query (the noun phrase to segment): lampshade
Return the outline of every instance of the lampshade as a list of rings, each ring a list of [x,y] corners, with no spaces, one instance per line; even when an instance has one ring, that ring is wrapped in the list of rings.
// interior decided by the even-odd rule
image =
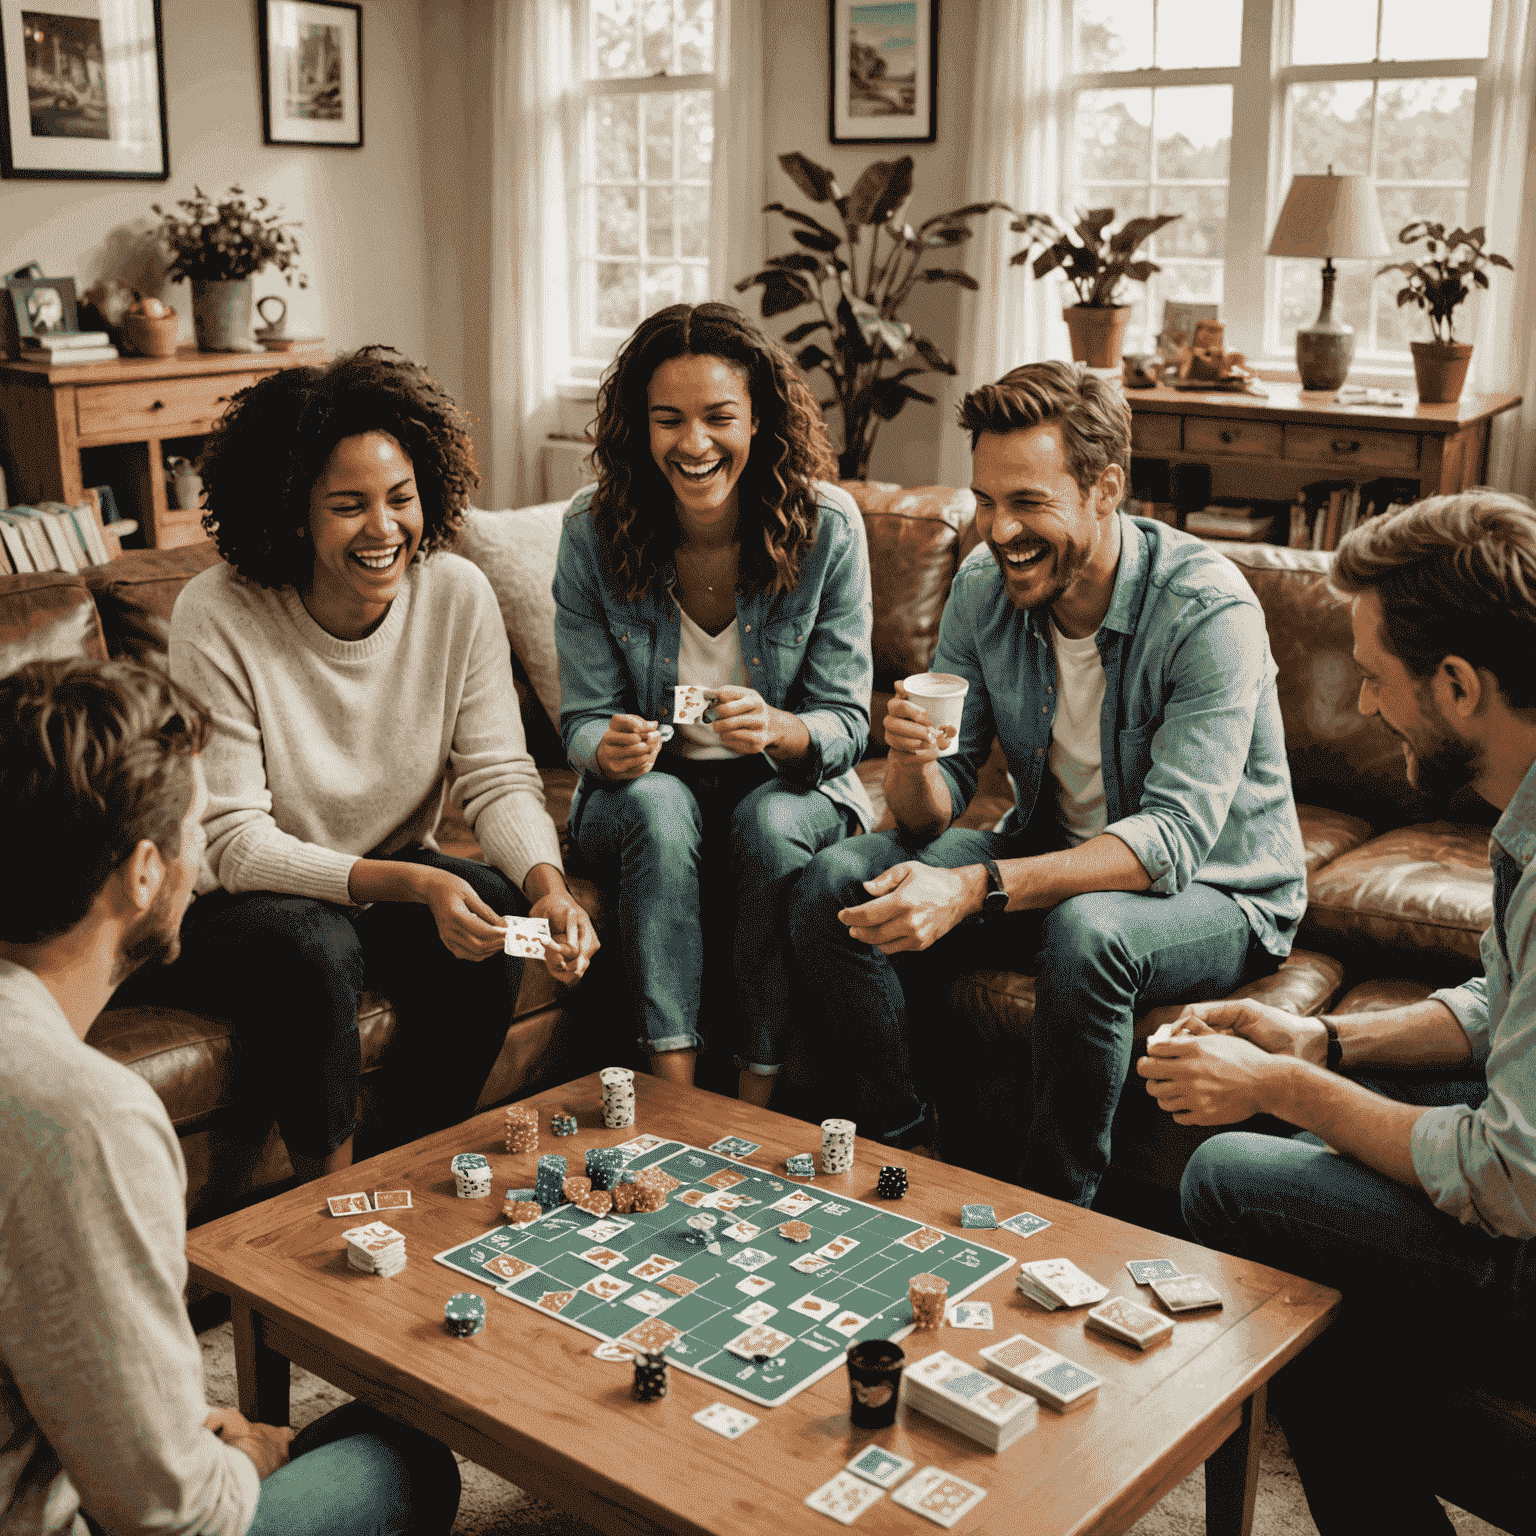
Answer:
[[[1297,175],[1293,179],[1266,254],[1272,257],[1371,259],[1390,254],[1391,247],[1382,224],[1375,189],[1369,177],[1358,174],[1332,175]]]

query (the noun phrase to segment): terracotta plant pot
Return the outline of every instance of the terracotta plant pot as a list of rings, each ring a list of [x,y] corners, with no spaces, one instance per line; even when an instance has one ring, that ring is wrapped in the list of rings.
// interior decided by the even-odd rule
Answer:
[[[1419,398],[1422,403],[1455,403],[1461,395],[1474,348],[1470,343],[1415,342],[1410,342]]]
[[[1095,368],[1112,368],[1120,365],[1125,335],[1131,312],[1131,306],[1097,307],[1077,305],[1064,309],[1063,315],[1069,329],[1073,360]]]

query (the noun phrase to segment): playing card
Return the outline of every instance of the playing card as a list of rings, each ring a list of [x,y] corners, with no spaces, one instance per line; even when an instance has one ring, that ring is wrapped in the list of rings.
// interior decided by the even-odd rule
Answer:
[[[724,1347],[731,1353],[749,1361],[764,1357],[773,1357],[793,1342],[793,1337],[765,1325],[757,1325],[726,1343]]]
[[[671,1292],[679,1297],[687,1295],[699,1288],[699,1283],[679,1274],[670,1274],[656,1282],[658,1287]]]
[[[1173,1328],[1172,1320],[1132,1300],[1117,1296],[1091,1309],[1085,1318],[1088,1324],[1126,1343],[1145,1349],[1171,1335]]]
[[[850,1310],[843,1310],[826,1324],[828,1328],[848,1338],[854,1337],[867,1323],[868,1319]]]
[[[729,1169],[721,1169],[702,1180],[705,1184],[721,1191],[727,1190],[738,1184],[745,1182],[745,1175],[739,1173]]]
[[[629,1269],[628,1273],[646,1281],[658,1280],[662,1276],[679,1267],[679,1262],[660,1255],[653,1254],[645,1260]]]
[[[1030,1393],[1057,1411],[1065,1412],[1085,1402],[1101,1383],[1100,1377],[1019,1333],[999,1344],[983,1346],[979,1352],[995,1373],[1019,1389]]]
[[[375,1191],[373,1195],[373,1206],[376,1211],[382,1211],[388,1209],[407,1209],[412,1207],[411,1190],[391,1190],[389,1191]]]
[[[859,1245],[857,1240],[844,1236],[838,1236],[817,1250],[818,1254],[830,1260],[837,1260]]]
[[[618,1144],[617,1150],[626,1153],[626,1161],[653,1148],[662,1145],[662,1138],[649,1134],[644,1134],[628,1141]]]
[[[701,722],[709,704],[714,701],[714,690],[694,685],[677,685],[674,689],[675,698],[673,717],[674,724],[692,724]]]
[[[596,1277],[580,1288],[584,1292],[605,1301],[613,1300],[632,1288],[629,1283],[605,1274]]]
[[[510,1283],[533,1271],[537,1267],[528,1262],[509,1254],[501,1254],[481,1266],[504,1283]]]
[[[895,1485],[903,1476],[915,1466],[915,1462],[876,1445],[870,1445],[846,1464],[846,1470],[878,1487],[888,1489]]]
[[[508,916],[504,919],[507,925],[504,946],[504,954],[525,958],[542,959],[546,953],[544,945],[550,938],[550,929],[547,919]]]
[[[1033,1282],[1034,1286],[1056,1300],[1058,1305],[1070,1308],[1093,1304],[1108,1297],[1108,1289],[1065,1258],[1027,1262],[1021,1265],[1021,1276]],[[1031,1291],[1032,1299],[1042,1299]]]
[[[578,1256],[584,1261],[604,1271],[612,1270],[624,1262],[624,1255],[616,1250],[603,1246],[595,1246],[584,1251]]]
[[[953,1327],[967,1329],[990,1330],[994,1327],[992,1307],[990,1303],[961,1301],[951,1305],[949,1321]]]
[[[808,1293],[790,1304],[789,1310],[820,1320],[831,1317],[838,1310],[834,1303]]]
[[[632,1363],[634,1359],[634,1353],[629,1349],[617,1343],[610,1341],[604,1341],[595,1348],[593,1352],[594,1357],[601,1360],[617,1363]]]
[[[728,1136],[712,1144],[708,1150],[718,1154],[738,1159],[744,1159],[761,1148],[761,1144],[750,1141],[740,1137]]]
[[[810,1253],[802,1256],[792,1261],[789,1267],[798,1272],[806,1274],[812,1274],[829,1267],[831,1261],[815,1253]]]
[[[884,1497],[883,1489],[846,1471],[842,1471],[803,1500],[807,1506],[848,1526],[866,1509]]]
[[[748,1247],[733,1254],[727,1262],[748,1272],[754,1271],[772,1262],[772,1256],[766,1252]]]
[[[625,1343],[637,1350],[654,1352],[662,1350],[682,1336],[682,1331],[659,1317],[651,1317],[629,1329],[620,1338],[620,1342]]]
[[[801,1190],[796,1190],[786,1194],[783,1198],[768,1207],[772,1210],[782,1212],[791,1217],[797,1217],[821,1203],[816,1198]]]
[[[1149,1285],[1153,1280],[1175,1278],[1181,1273],[1173,1262],[1167,1259],[1127,1260],[1126,1268],[1137,1285]]]
[[[723,1229],[721,1235],[734,1241],[741,1242],[748,1242],[760,1234],[760,1228],[745,1220],[741,1220]]]
[[[586,1237],[597,1243],[607,1243],[634,1224],[631,1222],[615,1218],[605,1218],[579,1229],[579,1235]]]
[[[748,1274],[737,1284],[736,1289],[747,1295],[754,1296],[760,1295],[767,1290],[773,1288],[774,1283],[757,1274]]]
[[[1202,1276],[1184,1275],[1151,1281],[1151,1287],[1165,1307],[1172,1313],[1223,1306],[1223,1298]]]
[[[738,1320],[750,1328],[766,1322],[779,1310],[762,1301],[756,1301],[735,1315]]]
[[[702,1207],[709,1198],[704,1191],[696,1189],[684,1190],[677,1198],[678,1202],[694,1208]]]
[[[557,1314],[574,1298],[576,1292],[572,1290],[562,1290],[542,1293],[536,1304],[541,1308]]]
[[[985,1204],[962,1204],[961,1209],[961,1227],[967,1229],[992,1229],[998,1226],[993,1206]]]
[[[654,1291],[647,1289],[625,1298],[624,1304],[649,1316],[655,1316],[677,1299],[671,1295],[663,1296]]]
[[[1022,1237],[1027,1237],[1050,1226],[1050,1222],[1029,1212],[1021,1212],[1000,1222],[1000,1226],[1013,1232]]]
[[[328,1197],[327,1204],[331,1216],[347,1216],[370,1213],[373,1209],[370,1204],[368,1195],[362,1191],[344,1195]]]
[[[921,1252],[925,1251],[943,1240],[944,1234],[930,1227],[922,1227],[897,1240],[900,1244]]]
[[[727,1439],[736,1439],[759,1422],[755,1416],[721,1403],[715,1403],[691,1416],[694,1421]]]
[[[917,1473],[892,1494],[893,1502],[924,1517],[945,1528],[951,1528],[986,1495],[986,1489],[930,1465]]]

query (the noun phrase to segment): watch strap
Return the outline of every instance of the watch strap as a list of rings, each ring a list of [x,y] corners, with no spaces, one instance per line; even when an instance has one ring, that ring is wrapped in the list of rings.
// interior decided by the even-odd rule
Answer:
[[[1327,1033],[1326,1062],[1327,1071],[1338,1072],[1342,1067],[1342,1045],[1337,1021],[1325,1016],[1320,1019]]]
[[[983,899],[983,911],[1001,911],[1007,908],[1008,894],[1002,880],[999,868],[995,860],[987,858],[980,861],[987,873],[988,889]]]

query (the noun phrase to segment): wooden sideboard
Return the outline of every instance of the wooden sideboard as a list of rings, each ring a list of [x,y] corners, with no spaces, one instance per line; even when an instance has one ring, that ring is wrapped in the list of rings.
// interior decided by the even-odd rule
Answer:
[[[81,451],[117,447],[122,452],[108,473],[93,474],[88,483],[112,483],[123,515],[139,519],[150,547],[165,547],[201,541],[200,512],[169,507],[163,462],[165,442],[205,435],[235,393],[280,368],[328,361],[321,350],[209,354],[184,345],[173,358],[124,358],[100,363],[55,367],[39,361],[0,362],[0,446],[13,503],[53,500],[78,503],[86,485]]]
[[[1166,387],[1126,391],[1133,415],[1133,450],[1139,454],[1181,462],[1205,462],[1212,466],[1216,495],[1286,500],[1308,482],[1326,478],[1347,478],[1362,482],[1386,475],[1418,480],[1420,496],[1454,492],[1482,482],[1486,474],[1489,426],[1493,417],[1522,403],[1518,394],[1465,395],[1455,404],[1428,405],[1412,400],[1402,408],[1339,405],[1332,395],[1302,393],[1295,385],[1266,384],[1267,398],[1218,392],[1181,391]]]

